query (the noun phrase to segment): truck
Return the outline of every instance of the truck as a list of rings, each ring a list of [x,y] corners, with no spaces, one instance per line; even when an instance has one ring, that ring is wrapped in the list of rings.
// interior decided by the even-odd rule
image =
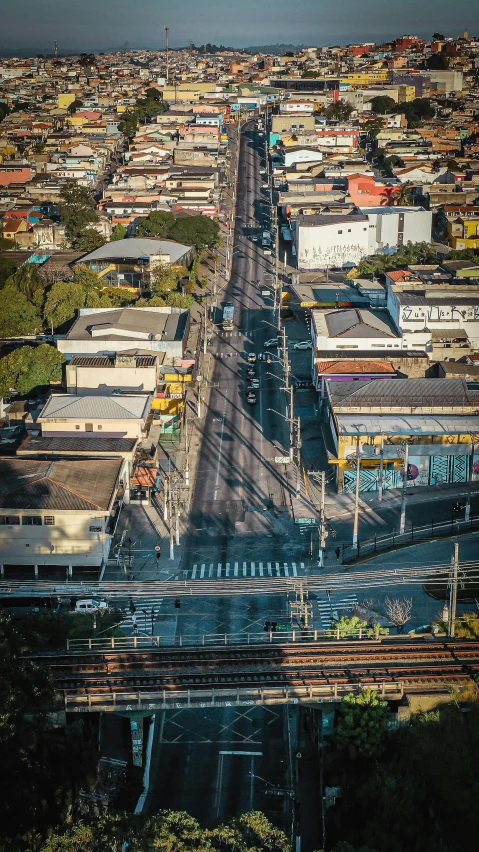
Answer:
[[[223,310],[223,331],[232,331],[234,327],[234,322],[233,324],[234,316],[234,308],[232,302],[225,303]]]

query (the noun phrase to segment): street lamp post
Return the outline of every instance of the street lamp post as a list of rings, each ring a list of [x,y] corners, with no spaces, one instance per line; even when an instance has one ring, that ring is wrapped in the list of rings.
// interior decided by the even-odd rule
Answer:
[[[380,459],[379,481],[378,484],[378,498],[381,502],[383,498],[383,487],[384,465],[384,435],[381,431]]]
[[[348,462],[350,467],[356,469],[355,492],[354,520],[353,525],[353,540],[352,542],[353,546],[357,546],[358,542],[359,522],[359,506],[360,484],[360,472],[361,468],[360,464],[361,458],[360,453],[359,434],[357,437],[357,443],[356,452],[348,456]]]
[[[407,439],[404,443],[404,467],[402,489],[401,511],[400,520],[400,534],[404,533],[406,520],[406,492],[408,480],[409,454],[409,442]]]

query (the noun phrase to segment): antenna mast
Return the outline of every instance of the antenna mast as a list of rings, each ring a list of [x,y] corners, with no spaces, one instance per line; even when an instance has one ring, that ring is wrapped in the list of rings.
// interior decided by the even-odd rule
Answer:
[[[58,42],[55,38],[54,43],[54,58],[56,62],[58,59]]]
[[[168,86],[169,78],[169,26],[165,26],[166,46],[166,83]]]

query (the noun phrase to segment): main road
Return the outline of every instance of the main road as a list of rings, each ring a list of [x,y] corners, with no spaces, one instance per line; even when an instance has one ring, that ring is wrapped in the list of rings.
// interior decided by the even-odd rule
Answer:
[[[286,596],[265,600],[256,594],[251,564],[264,566],[264,572],[286,562],[300,574],[303,544],[288,513],[285,466],[276,464],[273,458],[287,454],[287,433],[281,364],[261,362],[256,366],[260,384],[255,405],[245,402],[247,353],[263,351],[263,342],[275,335],[272,301],[261,296],[266,273],[271,273],[271,260],[250,236],[262,233],[267,197],[260,189],[264,143],[249,122],[241,135],[232,269],[229,281],[219,298],[204,379],[205,413],[201,424],[202,443],[197,465],[182,567],[189,575],[218,577],[218,566],[236,576],[251,576],[251,596],[192,601],[183,600],[178,622],[178,632],[233,632],[246,629],[261,630],[265,617],[284,618],[288,615]],[[157,715],[151,765],[151,785],[145,808],[152,813],[163,806],[187,811],[200,818],[203,824],[256,808],[266,811],[276,823],[287,829],[291,822],[290,797],[264,797],[271,787],[292,788],[291,741],[297,720],[294,709],[250,706],[196,709],[183,708]],[[235,306],[234,330],[226,333],[221,326],[221,305],[230,300]]]

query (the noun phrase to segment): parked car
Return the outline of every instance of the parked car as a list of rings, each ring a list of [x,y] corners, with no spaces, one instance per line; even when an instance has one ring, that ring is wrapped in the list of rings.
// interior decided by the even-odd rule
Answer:
[[[312,342],[310,341],[304,341],[296,343],[295,343],[293,348],[296,350],[305,350],[312,349]]]
[[[256,403],[256,394],[252,391],[248,391],[246,397],[246,399],[247,403],[252,404]]]
[[[104,611],[108,609],[109,605],[106,601],[98,599],[81,599],[76,602],[75,607],[75,612],[79,612],[86,613],[96,612],[101,610]]]
[[[260,385],[259,379],[255,378],[251,378],[250,383],[251,389],[259,389]]]

